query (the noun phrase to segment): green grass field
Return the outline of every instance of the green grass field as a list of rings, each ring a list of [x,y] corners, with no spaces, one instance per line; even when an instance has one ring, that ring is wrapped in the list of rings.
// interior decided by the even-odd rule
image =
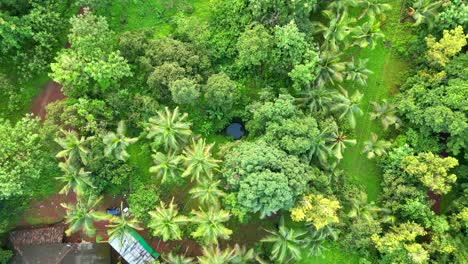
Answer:
[[[367,66],[373,73],[368,80],[368,86],[360,88],[360,92],[364,94],[361,105],[364,115],[357,118],[357,124],[354,135],[358,142],[358,144],[346,150],[341,166],[352,178],[365,187],[370,201],[376,200],[379,194],[380,188],[381,173],[375,161],[367,159],[366,155],[362,154],[363,144],[366,140],[370,139],[371,133],[377,134],[379,138],[388,137],[388,132],[383,130],[379,122],[370,120],[370,114],[372,111],[372,107],[369,102],[374,101],[379,102],[383,99],[389,98],[398,91],[398,85],[400,84],[402,75],[406,70],[407,64],[392,53],[390,47],[386,47],[382,41],[373,50],[367,49],[363,50],[355,59],[369,59]],[[399,34],[405,34],[405,32],[398,32],[402,28],[392,26],[399,21],[400,1],[385,1],[392,4],[392,8],[387,15],[386,25],[381,29],[390,40],[392,36]]]

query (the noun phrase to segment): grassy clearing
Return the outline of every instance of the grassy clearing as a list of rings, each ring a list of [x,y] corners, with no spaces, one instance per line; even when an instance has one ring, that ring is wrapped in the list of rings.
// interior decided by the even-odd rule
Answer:
[[[333,243],[327,243],[324,245],[326,249],[323,252],[321,256],[306,257],[296,263],[299,264],[344,264],[359,263],[360,256],[356,254],[346,252],[341,249],[337,244]]]
[[[398,85],[400,84],[402,74],[407,70],[407,64],[403,61],[392,54],[390,47],[386,47],[384,43],[380,42],[373,50],[367,49],[362,51],[355,59],[368,59],[368,68],[373,71],[368,80],[368,86],[359,89],[364,95],[362,102],[362,108],[364,115],[357,118],[357,124],[354,135],[358,142],[356,146],[348,148],[341,164],[342,168],[355,180],[359,183],[363,185],[367,192],[369,201],[377,200],[380,190],[381,173],[375,161],[367,159],[365,155],[362,151],[364,141],[370,139],[371,133],[376,133],[380,138],[384,137],[388,137],[388,132],[384,131],[378,121],[370,121],[370,115],[372,108],[369,102],[374,101],[379,102],[383,99],[389,98],[398,91]],[[402,27],[394,27],[394,23],[399,23],[399,16],[401,1],[385,1],[392,4],[393,9],[387,14],[387,20],[385,25],[381,30],[391,39],[396,35],[406,33],[400,31]]]
[[[145,29],[152,30],[157,37],[161,37],[166,36],[173,32],[174,28],[174,18],[178,16],[194,16],[202,20],[206,20],[209,18],[210,0],[143,0],[127,3],[118,2],[112,4],[110,15],[110,27],[117,32],[130,31]]]

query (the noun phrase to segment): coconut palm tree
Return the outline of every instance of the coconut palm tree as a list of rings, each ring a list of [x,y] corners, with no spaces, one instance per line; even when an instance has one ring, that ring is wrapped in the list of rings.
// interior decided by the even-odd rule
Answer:
[[[204,244],[218,244],[218,238],[224,239],[228,239],[232,233],[232,231],[224,226],[223,223],[228,221],[230,217],[229,212],[224,210],[218,210],[212,207],[206,211],[200,208],[200,211],[192,211],[193,216],[190,221],[196,224],[197,226],[195,231],[191,233],[193,238],[200,238]]]
[[[87,166],[88,162],[88,156],[90,152],[88,147],[89,141],[93,139],[93,137],[89,137],[87,138],[78,136],[77,132],[73,131],[69,131],[61,130],[64,136],[65,137],[56,138],[55,141],[64,149],[55,155],[58,158],[68,158],[72,164],[78,166],[82,164]]]
[[[390,126],[394,125],[396,129],[400,129],[399,128],[401,124],[401,120],[396,116],[397,111],[396,106],[397,105],[389,103],[386,99],[383,99],[381,104],[379,104],[375,102],[370,102],[370,103],[373,107],[373,113],[371,113],[371,120],[380,119],[382,125],[385,130],[387,130],[389,126]]]
[[[381,32],[380,27],[380,23],[372,20],[364,23],[364,24],[357,26],[352,29],[353,34],[352,38],[354,39],[353,45],[360,46],[358,47],[364,48],[371,47],[369,48],[374,49],[378,42],[378,40],[383,39],[385,35]]]
[[[391,143],[387,141],[383,140],[378,140],[378,136],[374,133],[371,133],[371,139],[364,142],[364,144],[363,153],[367,153],[367,157],[368,159],[372,159],[377,156],[379,157],[387,154],[386,149],[388,149],[391,145]]]
[[[169,254],[161,256],[163,257],[164,263],[171,264],[193,264],[195,263],[194,258],[183,256],[185,255],[177,255],[171,252]]]
[[[324,40],[322,48],[327,50],[331,52],[335,52],[341,49],[341,50],[345,49],[348,45],[348,37],[351,32],[351,27],[349,26],[350,20],[348,19],[347,12],[340,16],[336,16],[334,13],[324,12],[328,16],[329,20],[328,26],[323,24],[324,23],[318,22],[313,24],[315,28],[314,32],[322,34]]]
[[[350,210],[347,215],[350,219],[362,219],[369,222],[377,219],[381,215],[388,215],[392,212],[387,209],[378,207],[374,202],[368,203],[367,200],[367,195],[365,192],[361,192],[356,196],[351,198],[349,202],[350,202]]]
[[[128,151],[126,151],[129,145],[134,143],[138,141],[138,138],[129,138],[125,136],[126,130],[124,121],[119,121],[116,133],[110,132],[103,137],[103,142],[105,146],[104,152],[105,156],[109,156],[113,153],[118,160],[126,161],[129,157]]]
[[[298,103],[302,106],[309,109],[310,112],[324,112],[324,113],[328,112],[330,106],[333,101],[333,98],[336,92],[323,88],[313,88],[308,89],[300,94],[301,98],[298,98]]]
[[[249,249],[248,250],[246,246],[241,246],[237,243],[234,248],[234,256],[232,260],[231,261],[232,264],[246,264],[254,262],[257,256],[253,248]]]
[[[208,247],[203,247],[202,252],[203,250],[203,255],[198,257],[199,264],[224,264],[231,263],[234,257],[234,249],[227,248],[223,250],[220,249],[219,246],[210,246]]]
[[[296,261],[301,259],[301,250],[305,243],[304,237],[307,233],[307,231],[289,228],[284,225],[284,219],[282,216],[278,230],[274,231],[266,230],[266,231],[271,234],[261,240],[261,242],[266,243],[273,243],[273,245],[270,258],[274,261],[281,263],[287,263],[291,261]]]
[[[364,0],[341,0],[337,1],[330,1],[330,2],[327,7],[322,13],[323,13],[327,16],[335,15],[336,16],[340,16],[341,14],[345,14],[349,13],[349,9],[357,6]]]
[[[213,206],[219,208],[219,198],[225,195],[223,191],[219,189],[220,180],[215,181],[209,180],[205,180],[201,182],[195,187],[189,191],[193,198],[197,198],[201,205],[208,207]]]
[[[174,198],[173,198],[167,207],[163,201],[160,202],[160,206],[156,206],[156,211],[149,212],[151,219],[148,225],[153,231],[153,235],[162,237],[163,241],[172,240],[178,240],[182,239],[181,234],[182,236],[181,226],[188,221],[186,217],[178,215],[177,205],[173,204]]]
[[[347,146],[355,145],[358,142],[354,139],[348,139],[346,135],[342,132],[341,132],[336,128],[334,128],[330,133],[328,138],[329,146],[328,146],[333,155],[340,161],[343,157],[343,153]]]
[[[329,83],[332,85],[335,85],[335,82],[342,82],[344,78],[344,74],[346,69],[346,63],[342,61],[341,57],[342,53],[338,52],[333,52],[322,49],[319,55],[319,72],[316,81],[316,87],[322,87]]]
[[[172,113],[167,106],[164,112],[159,111],[157,117],[153,117],[149,119],[148,133],[147,138],[154,138],[156,145],[163,145],[166,150],[173,149],[171,150],[176,150],[184,143],[185,143],[192,133],[190,128],[191,124],[183,121],[188,117],[187,112],[180,116],[178,107],[176,107]]]
[[[120,240],[121,243],[122,241],[126,234],[130,233],[132,229],[141,230],[144,228],[140,227],[140,222],[135,218],[130,219],[128,215],[121,213],[121,215],[119,216],[114,216],[110,218],[110,224],[105,226],[109,228],[108,230],[109,240],[110,241],[111,241],[116,238]],[[124,212],[123,211],[123,205],[121,202],[120,212]]]
[[[378,18],[381,20],[385,20],[386,16],[385,15],[385,11],[387,11],[391,9],[391,5],[389,4],[380,3],[376,1],[372,0],[367,0],[369,1],[361,1],[358,6],[362,9],[361,13],[357,19],[361,19],[365,16],[367,16],[371,22],[372,21],[376,19],[374,18]]]
[[[87,172],[82,168],[79,169],[71,165],[68,161],[59,163],[59,167],[64,173],[62,176],[56,177],[56,179],[65,183],[65,186],[60,190],[59,194],[68,194],[71,189],[79,196],[83,195],[84,192],[89,188],[95,188],[92,183],[90,179],[90,172]]]
[[[351,62],[347,63],[347,72],[346,79],[350,81],[355,82],[362,86],[367,86],[367,83],[368,75],[372,74],[373,72],[367,69],[366,67],[368,60],[369,59],[359,59],[357,63],[355,61],[353,56]]]
[[[220,161],[213,158],[211,151],[213,144],[209,145],[206,144],[204,139],[199,139],[196,141],[192,138],[192,145],[185,148],[183,152],[182,160],[184,161],[186,168],[182,175],[184,177],[191,176],[191,181],[196,180],[200,182],[202,175],[205,175],[211,178],[214,169],[217,168]]]
[[[94,236],[96,230],[93,224],[95,221],[99,221],[108,220],[109,216],[102,212],[97,211],[97,207],[102,199],[102,197],[95,198],[97,197],[90,196],[87,200],[83,200],[83,198],[79,197],[77,202],[75,205],[63,203],[60,205],[66,209],[65,223],[70,225],[65,232],[68,236],[73,233],[81,229],[86,235],[90,236]]]
[[[360,102],[363,98],[363,94],[361,94],[357,89],[350,97],[345,89],[340,89],[340,93],[334,97],[335,103],[331,110],[339,114],[339,119],[347,118],[349,123],[351,128],[355,128],[356,124],[356,115],[362,115],[363,111],[359,107]]]
[[[313,162],[312,161],[315,156],[323,165],[327,162],[328,158],[331,154],[329,147],[328,148],[329,130],[327,129],[323,129],[316,137],[312,139],[313,143],[310,149],[308,154],[309,162]]]
[[[416,0],[411,7],[409,7],[407,12],[408,16],[413,18],[415,22],[414,25],[417,26],[422,24],[426,24],[430,30],[432,28],[436,19],[437,13],[443,2],[444,1],[422,0]]]
[[[173,151],[166,154],[160,152],[156,152],[152,156],[155,166],[150,167],[149,172],[157,175],[157,177],[161,179],[161,183],[173,182],[177,180],[180,176],[181,172],[180,163],[180,157],[176,155]]]

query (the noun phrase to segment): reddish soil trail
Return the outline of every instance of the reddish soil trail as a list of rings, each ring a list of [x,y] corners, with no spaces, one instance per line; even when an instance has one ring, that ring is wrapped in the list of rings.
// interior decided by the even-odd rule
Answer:
[[[46,106],[50,103],[56,101],[65,99],[66,97],[61,90],[62,87],[63,86],[51,80],[46,85],[42,93],[33,100],[31,106],[31,111],[34,115],[39,117],[43,120],[45,120],[46,114]]]
[[[46,117],[46,106],[50,103],[56,101],[65,99],[66,97],[61,90],[62,85],[52,80],[45,85],[45,86],[42,92],[32,101],[31,106],[31,111],[34,115],[39,117],[44,121]],[[78,12],[79,15],[84,14],[85,7],[81,7]],[[67,42],[63,48],[70,48],[70,44],[71,43]]]
[[[434,202],[434,203],[431,207],[431,209],[435,214],[440,215],[441,209],[441,195],[436,194],[431,190],[429,190],[428,193],[428,199]]]

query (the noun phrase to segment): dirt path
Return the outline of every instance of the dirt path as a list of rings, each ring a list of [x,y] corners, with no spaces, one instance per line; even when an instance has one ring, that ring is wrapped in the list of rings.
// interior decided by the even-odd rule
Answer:
[[[43,120],[45,120],[46,114],[46,106],[50,103],[55,101],[62,100],[66,98],[61,89],[62,85],[56,82],[51,80],[46,85],[44,89],[41,94],[40,94],[32,101],[31,106],[31,111],[34,115],[39,117]]]

